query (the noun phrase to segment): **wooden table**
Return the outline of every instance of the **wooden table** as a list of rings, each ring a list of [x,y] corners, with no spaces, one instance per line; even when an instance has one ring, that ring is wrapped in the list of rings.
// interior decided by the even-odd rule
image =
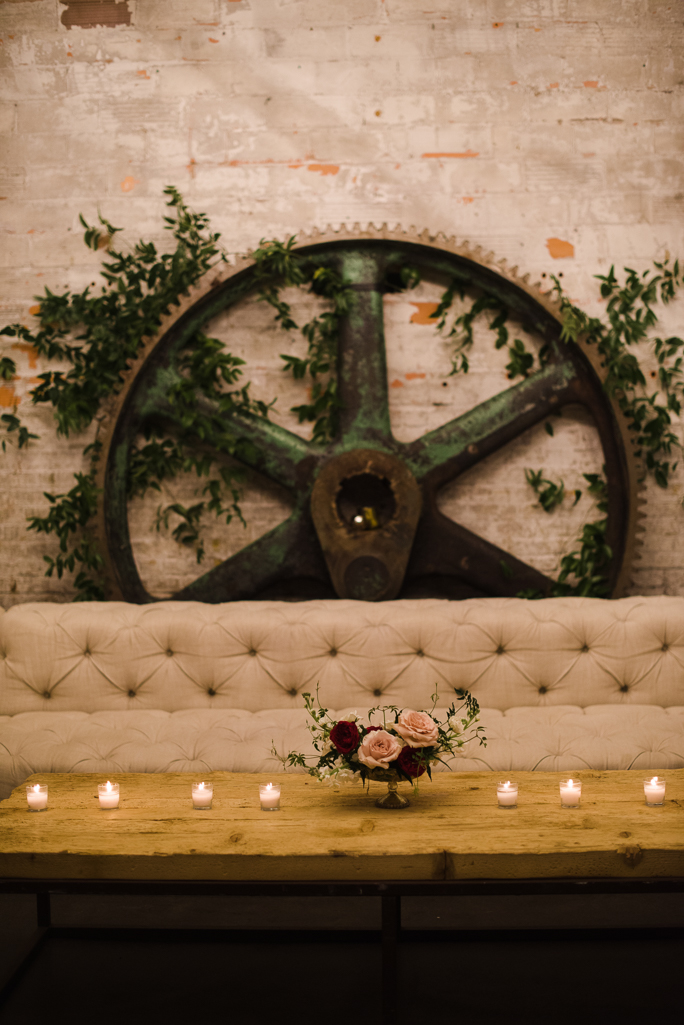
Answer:
[[[515,772],[520,791],[517,810],[498,809],[496,801],[497,775],[488,772],[441,774],[423,783],[408,810],[380,810],[373,804],[385,786],[373,783],[369,794],[360,787],[329,788],[304,775],[281,775],[281,812],[261,812],[257,784],[268,781],[264,775],[213,772],[204,777],[215,787],[212,811],[193,811],[189,791],[198,774],[115,774],[122,795],[119,810],[101,811],[96,797],[101,774],[35,774],[0,804],[0,891],[37,893],[40,937],[50,925],[50,892],[89,893],[226,893],[369,894],[383,897],[383,1003],[385,1020],[392,1021],[401,896],[424,894],[618,892],[684,889],[684,770],[668,770],[666,803],[661,807],[646,807],[643,792],[643,771],[582,772],[582,802],[579,809],[560,808],[559,782],[567,773]],[[27,812],[25,784],[49,783],[49,807],[44,813]]]

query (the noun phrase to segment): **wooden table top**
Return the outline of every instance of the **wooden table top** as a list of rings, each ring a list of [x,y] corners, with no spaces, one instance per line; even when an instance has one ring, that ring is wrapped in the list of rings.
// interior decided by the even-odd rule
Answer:
[[[397,811],[376,809],[373,801],[387,789],[383,784],[371,784],[370,794],[359,786],[329,788],[302,774],[278,775],[282,787],[281,812],[261,812],[257,784],[270,781],[264,774],[213,772],[204,778],[215,787],[212,811],[193,811],[189,794],[198,774],[115,774],[122,795],[119,810],[102,811],[97,800],[97,784],[105,779],[102,774],[34,774],[25,783],[49,783],[49,807],[44,813],[28,812],[23,783],[0,806],[0,878],[49,879],[342,881],[553,878],[564,877],[684,877],[684,769],[666,771],[667,800],[663,807],[646,807],[643,792],[644,771],[581,772],[583,802],[578,810],[560,808],[559,782],[568,773],[522,772],[513,774],[521,789],[517,810],[498,809],[495,786],[500,774],[481,772],[441,773],[422,783],[409,808]],[[410,795],[408,784],[399,791]]]

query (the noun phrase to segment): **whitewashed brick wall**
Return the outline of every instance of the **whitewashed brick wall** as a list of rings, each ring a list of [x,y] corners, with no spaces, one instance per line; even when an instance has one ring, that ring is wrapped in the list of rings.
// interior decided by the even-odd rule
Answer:
[[[128,0],[129,25],[66,28],[60,19],[68,7],[57,0],[0,0],[2,83],[0,106],[0,318],[32,324],[31,310],[42,288],[80,288],[97,277],[98,257],[84,248],[77,214],[92,220],[99,209],[134,241],[141,236],[160,240],[164,185],[174,183],[195,208],[207,211],[230,252],[246,251],[264,237],[284,237],[316,225],[385,221],[439,230],[482,244],[534,276],[562,272],[569,295],[589,312],[601,311],[593,275],[626,264],[641,269],[667,253],[684,257],[682,4],[674,0],[406,0]],[[452,515],[550,573],[592,511],[588,500],[547,517],[522,479],[524,466],[542,467],[572,488],[601,460],[589,425],[568,417],[552,441],[539,430],[453,485],[443,497]],[[47,410],[30,409],[30,388],[43,363],[5,338],[1,351],[17,361],[18,379],[0,389],[2,412],[17,408],[43,440],[27,450],[0,455],[0,601],[5,607],[29,599],[69,600],[69,584],[44,578],[42,558],[50,543],[25,531],[26,516],[46,510],[42,492],[67,490],[80,463],[81,440],[56,441]],[[446,419],[504,382],[501,362],[488,344],[479,351],[469,381],[440,386],[448,356],[412,301],[431,301],[427,285],[423,293],[387,302],[392,419],[399,437],[410,437],[421,423]],[[684,593],[683,489],[679,473],[668,492],[649,486],[645,546],[634,576],[633,593]],[[145,580],[162,595],[196,574],[191,557],[149,530],[155,503],[133,508],[136,542]],[[244,502],[250,526],[210,530],[209,557],[219,560],[284,516],[285,496],[250,487]],[[273,334],[273,347],[249,373],[266,396],[280,395],[283,423],[293,390],[276,370],[283,342]],[[682,301],[667,310],[666,331],[684,334]],[[191,483],[179,481],[168,493],[182,499],[191,495]],[[80,5],[68,4],[72,21]]]

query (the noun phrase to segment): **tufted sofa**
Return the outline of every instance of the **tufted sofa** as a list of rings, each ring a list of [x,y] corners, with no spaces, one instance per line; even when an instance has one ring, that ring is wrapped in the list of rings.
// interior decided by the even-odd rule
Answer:
[[[453,768],[498,770],[660,769],[684,766],[684,597],[632,597],[614,601],[575,598],[528,601],[515,599],[409,600],[374,604],[351,601],[197,603],[167,602],[141,606],[118,603],[18,605],[0,614],[0,799],[31,772],[124,772],[236,770],[277,772],[283,766],[270,751],[310,750],[301,694],[319,688],[321,704],[339,712],[383,703],[424,709],[437,688],[439,709],[450,704],[455,686],[471,688],[480,703],[489,746],[468,748]]]

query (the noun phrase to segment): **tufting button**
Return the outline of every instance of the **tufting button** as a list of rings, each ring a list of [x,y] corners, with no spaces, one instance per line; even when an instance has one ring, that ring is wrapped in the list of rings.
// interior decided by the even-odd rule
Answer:
[[[501,645],[499,645],[496,650],[496,653],[500,655],[504,653],[505,652],[505,648]]]
[[[296,696],[297,694],[297,689],[294,687],[293,687],[289,689],[288,693],[292,696]]]
[[[543,685],[538,688],[538,692],[541,696],[542,695],[546,694],[548,689],[546,686]]]
[[[373,695],[376,697],[381,697],[382,693],[381,689],[377,688],[376,687],[373,691]]]
[[[51,694],[49,691],[45,691],[43,694],[43,698],[45,699],[49,699],[51,698]]]
[[[249,655],[252,656],[256,656],[257,652],[256,650],[252,648],[252,649],[249,650]]]
[[[132,689],[129,689],[128,693],[128,697],[131,698],[137,697],[136,696],[136,691]]]
[[[336,657],[337,655],[337,649],[333,647],[333,648],[330,649],[329,653],[331,657]]]
[[[585,653],[589,651],[589,648],[587,644],[586,643],[582,646],[581,651]]]
[[[669,646],[667,643],[663,643],[661,650],[664,652],[669,650]]]
[[[416,651],[416,655],[419,657],[424,657],[424,651],[421,649],[417,649]]]
[[[89,648],[85,648],[83,653],[85,657],[86,656],[89,657],[91,653]]]
[[[624,693],[628,692],[630,688],[628,687],[630,686],[625,683],[619,687],[620,692]]]
[[[209,688],[207,691],[208,696],[212,697],[216,695],[216,692],[214,688]]]
[[[173,656],[174,652],[170,649],[167,649],[166,651],[166,655],[169,657]]]

